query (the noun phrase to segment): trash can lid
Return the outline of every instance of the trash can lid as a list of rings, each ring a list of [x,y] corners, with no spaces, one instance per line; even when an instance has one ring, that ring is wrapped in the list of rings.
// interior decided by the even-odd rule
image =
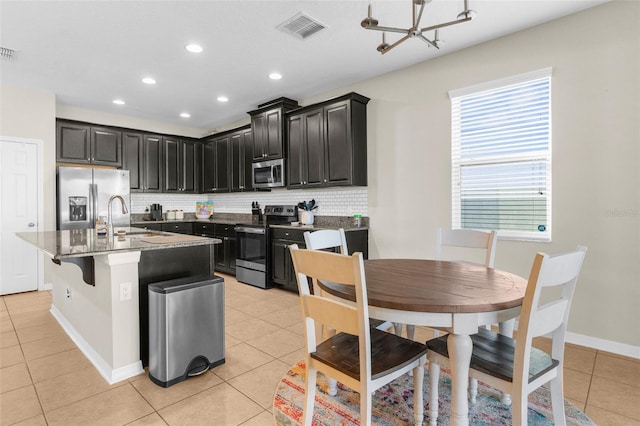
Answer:
[[[148,286],[148,291],[150,292],[166,294],[190,289],[224,282],[224,278],[215,275],[203,274],[204,275],[199,275],[180,278],[159,282],[153,283]]]

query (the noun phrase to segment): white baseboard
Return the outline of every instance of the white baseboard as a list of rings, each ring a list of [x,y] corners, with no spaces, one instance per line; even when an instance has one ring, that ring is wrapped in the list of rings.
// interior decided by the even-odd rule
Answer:
[[[50,312],[72,340],[98,371],[109,384],[113,384],[145,372],[140,361],[135,362],[126,366],[114,369],[101,357],[77,331],[58,309],[52,305]]]
[[[635,346],[608,340],[593,337],[570,332],[566,332],[566,342],[612,353],[636,359],[640,359],[640,346]]]

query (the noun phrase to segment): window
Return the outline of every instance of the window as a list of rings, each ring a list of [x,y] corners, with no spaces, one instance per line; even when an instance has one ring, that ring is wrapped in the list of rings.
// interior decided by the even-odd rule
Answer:
[[[454,229],[468,229],[497,230],[501,239],[516,239],[542,241],[551,241],[551,121],[550,108],[551,68],[450,92],[452,107],[452,225]]]

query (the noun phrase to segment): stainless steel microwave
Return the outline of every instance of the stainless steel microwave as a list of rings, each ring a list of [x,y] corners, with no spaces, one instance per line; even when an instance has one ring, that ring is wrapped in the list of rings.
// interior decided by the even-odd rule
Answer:
[[[285,180],[284,159],[275,159],[277,160],[272,160],[254,163],[252,167],[252,178],[253,188],[262,188],[285,187]]]

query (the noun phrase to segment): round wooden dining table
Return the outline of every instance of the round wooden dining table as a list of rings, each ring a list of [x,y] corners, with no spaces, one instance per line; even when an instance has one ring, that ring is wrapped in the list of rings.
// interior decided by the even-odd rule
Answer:
[[[452,391],[451,424],[469,425],[467,394],[469,369],[472,347],[470,335],[477,332],[479,326],[507,322],[519,314],[526,288],[527,280],[515,274],[470,263],[415,259],[377,259],[364,261],[369,313],[370,317],[391,322],[427,326],[448,331],[447,343],[449,352],[452,381]],[[319,284],[323,291],[335,297],[355,301],[353,287],[324,282]]]

